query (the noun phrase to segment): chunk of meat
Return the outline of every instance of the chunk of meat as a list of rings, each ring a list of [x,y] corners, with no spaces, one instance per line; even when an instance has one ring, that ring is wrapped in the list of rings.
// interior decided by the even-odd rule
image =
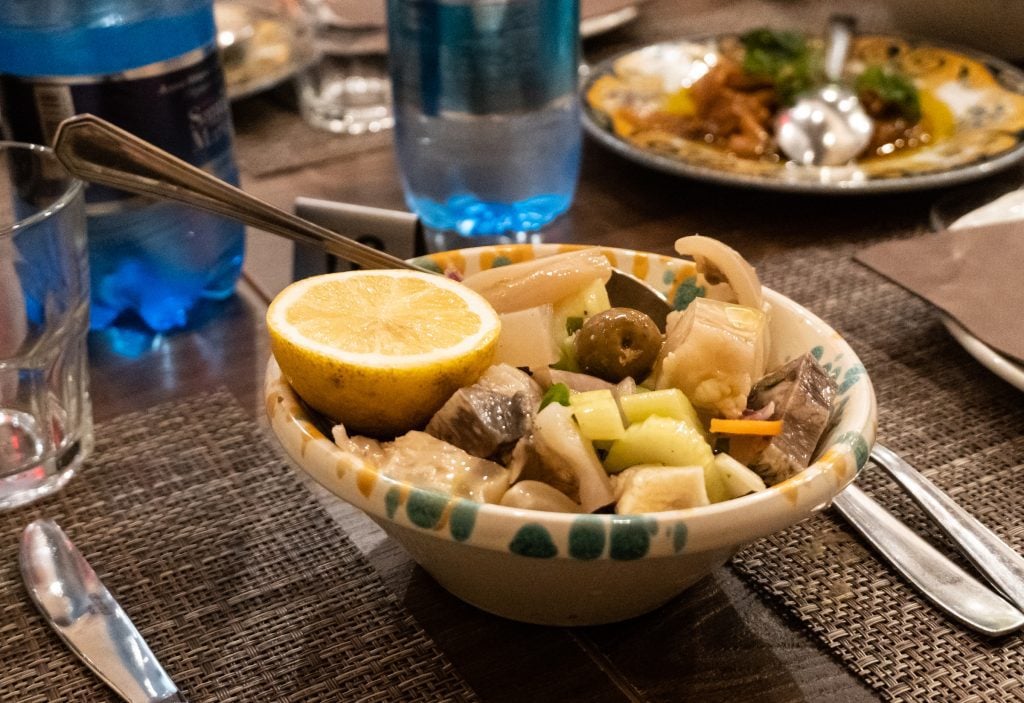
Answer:
[[[460,448],[474,456],[504,461],[518,440],[530,431],[535,413],[541,398],[541,389],[525,372],[506,365],[496,365],[489,368],[476,383],[455,392],[429,421],[425,429],[427,433]]]
[[[519,439],[530,430],[533,410],[526,395],[521,392],[508,396],[475,385],[457,390],[427,424],[425,431],[429,434],[452,444],[475,456],[483,458],[496,457],[511,449]]]
[[[791,361],[762,378],[751,391],[749,405],[753,411],[774,404],[773,420],[782,420],[782,433],[768,439],[758,438],[738,441],[735,449],[730,442],[730,453],[748,465],[770,485],[780,482],[805,469],[809,464],[814,450],[828,425],[837,389],[835,382],[811,354],[808,353]]]

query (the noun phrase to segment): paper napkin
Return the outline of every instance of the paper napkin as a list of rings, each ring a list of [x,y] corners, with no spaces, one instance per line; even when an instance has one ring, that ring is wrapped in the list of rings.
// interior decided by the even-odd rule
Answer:
[[[855,259],[939,308],[980,340],[1002,354],[1024,364],[1024,219],[1020,219],[928,234],[909,239],[888,241],[871,247],[856,255]]]

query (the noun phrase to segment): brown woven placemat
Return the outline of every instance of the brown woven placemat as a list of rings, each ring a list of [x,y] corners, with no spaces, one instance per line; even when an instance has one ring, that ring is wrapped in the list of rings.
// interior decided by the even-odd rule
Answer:
[[[97,426],[94,456],[59,496],[32,507],[0,514],[0,700],[24,703],[117,700],[112,693],[68,651],[31,604],[18,575],[17,544],[23,526],[40,515],[55,519],[77,544],[143,634],[168,673],[193,703],[208,701],[357,701],[364,702],[477,700],[434,643],[388,591],[351,541],[340,531],[228,393],[217,392],[120,418]]]
[[[932,308],[853,260],[853,246],[828,244],[757,262],[765,284],[809,307],[838,330],[858,353],[873,381],[879,404],[879,440],[900,453],[986,524],[1024,554],[1024,394],[988,372],[955,343]],[[732,562],[734,568],[760,591],[778,603],[886,701],[993,701],[1024,700],[1024,636],[1017,634],[998,639],[987,638],[950,622],[872,553],[834,513],[828,512],[745,548]],[[947,554],[966,567],[939,529],[877,468],[869,464],[857,481],[861,487]]]

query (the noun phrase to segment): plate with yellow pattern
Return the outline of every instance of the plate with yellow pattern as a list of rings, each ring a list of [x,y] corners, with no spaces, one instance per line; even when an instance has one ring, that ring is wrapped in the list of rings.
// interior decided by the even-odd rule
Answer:
[[[657,170],[715,182],[780,191],[831,194],[904,191],[955,184],[989,175],[1024,158],[1024,72],[1008,63],[974,51],[927,41],[894,36],[860,35],[854,39],[843,80],[854,87],[875,123],[875,133],[868,149],[847,165],[830,167],[802,166],[778,154],[772,131],[774,116],[797,93],[821,79],[822,40],[790,32],[754,30],[743,35],[722,35],[657,43],[621,54],[593,67],[581,88],[584,126],[596,140],[623,156]]]

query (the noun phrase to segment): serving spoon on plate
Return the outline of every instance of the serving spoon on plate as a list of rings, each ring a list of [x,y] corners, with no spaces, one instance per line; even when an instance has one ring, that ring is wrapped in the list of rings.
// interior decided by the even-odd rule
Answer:
[[[829,19],[824,67],[827,83],[797,96],[793,105],[779,112],[775,122],[775,136],[779,147],[790,160],[804,166],[837,166],[847,163],[861,153],[868,144],[874,128],[856,93],[841,83],[843,69],[852,41],[856,21],[847,15],[835,15]]]
[[[54,151],[69,172],[81,179],[164,200],[172,200],[239,221],[292,240],[317,246],[346,260],[370,268],[401,268],[428,271],[418,266],[275,207],[218,178],[93,115],[78,115],[61,123],[54,140]],[[922,588],[922,592],[960,620],[987,634],[1001,634],[1024,626],[1024,615],[961,570],[954,585],[945,584],[945,588]],[[905,536],[913,533],[862,492],[856,500],[859,509],[843,511],[845,516],[867,536],[883,534],[887,543],[902,545],[899,551],[885,553],[894,560],[914,555],[918,543],[906,547]],[[662,329],[671,308],[663,296],[642,281],[615,270],[607,286],[613,305],[631,307],[649,314]],[[414,214],[352,205],[348,220],[353,230],[380,235],[384,230],[415,237],[421,224]],[[980,541],[971,535],[978,527],[961,519],[958,529],[949,531],[954,540],[974,540],[971,558],[984,574],[993,573],[985,565],[986,559],[1005,559],[1005,554],[992,558],[992,537]],[[930,570],[947,559],[938,552],[926,559],[908,559],[898,567],[914,583],[936,584],[940,577]],[[936,512],[933,502],[924,502],[924,510],[941,522],[950,516],[949,506]],[[974,603],[974,609],[965,613],[963,602]],[[1007,593],[1006,580],[996,586]],[[903,532],[891,530],[894,523],[903,527]],[[1024,601],[1024,587],[1019,592]]]

